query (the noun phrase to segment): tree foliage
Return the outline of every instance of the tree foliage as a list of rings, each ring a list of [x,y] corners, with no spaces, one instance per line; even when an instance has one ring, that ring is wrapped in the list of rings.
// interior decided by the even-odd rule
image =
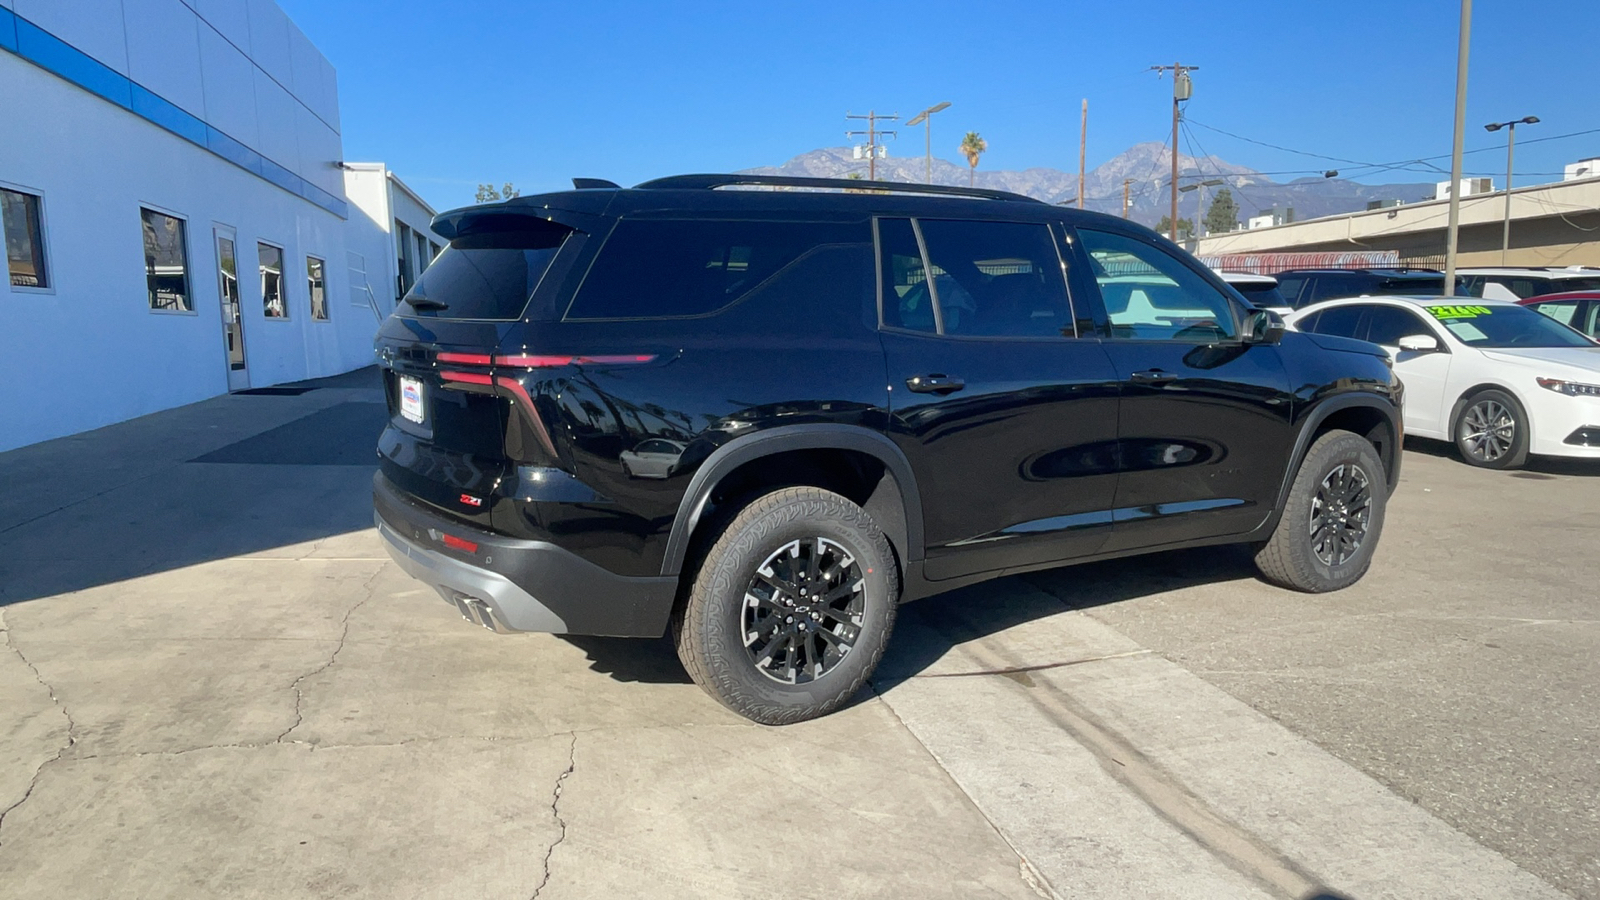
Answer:
[[[1221,233],[1233,231],[1238,227],[1239,209],[1229,189],[1225,187],[1219,190],[1213,199],[1204,218],[1204,223],[1207,233]]]
[[[1194,226],[1192,220],[1185,218],[1179,218],[1177,222],[1177,232],[1180,239],[1186,238],[1193,235]],[[1167,215],[1163,215],[1154,228],[1157,233],[1165,235],[1171,233],[1171,218]]]
[[[509,200],[520,196],[520,191],[510,182],[506,182],[498,190],[493,184],[479,183],[476,195],[476,202],[480,204],[496,202],[503,200]]]
[[[987,149],[987,142],[975,131],[968,131],[964,136],[958,150],[964,155],[969,164],[969,187],[975,183],[975,171],[981,156]]]

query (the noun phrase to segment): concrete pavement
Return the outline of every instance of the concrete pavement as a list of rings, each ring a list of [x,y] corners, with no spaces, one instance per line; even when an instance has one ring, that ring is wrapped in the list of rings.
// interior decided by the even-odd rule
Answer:
[[[300,396],[231,396],[0,457],[0,629],[0,879],[8,896],[451,897],[751,897],[787,893],[834,897],[1300,897],[1326,887],[1350,897],[1561,897],[1530,870],[1549,857],[1508,859],[1440,811],[1364,773],[1308,712],[1292,731],[1261,711],[1312,709],[1301,695],[1257,697],[1184,658],[1198,646],[1152,608],[1182,605],[1193,620],[1228,619],[1241,596],[1296,609],[1301,602],[1232,568],[1177,555],[996,582],[909,606],[873,690],[834,717],[777,730],[736,719],[688,682],[666,642],[494,635],[472,626],[389,563],[369,525],[370,436],[383,414],[371,372],[324,381]],[[1405,567],[1406,538],[1394,512],[1385,548]],[[1377,745],[1399,738],[1380,727],[1365,736]]]

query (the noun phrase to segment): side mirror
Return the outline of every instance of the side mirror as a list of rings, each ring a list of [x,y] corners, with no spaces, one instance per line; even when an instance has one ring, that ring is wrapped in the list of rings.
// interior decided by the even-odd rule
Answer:
[[[1398,342],[1399,349],[1403,351],[1420,352],[1436,352],[1441,349],[1438,339],[1431,335],[1423,335],[1419,334],[1401,337]]]
[[[1277,313],[1264,309],[1256,309],[1249,312],[1243,322],[1242,340],[1246,343],[1253,343],[1278,344],[1286,330],[1283,320]]]

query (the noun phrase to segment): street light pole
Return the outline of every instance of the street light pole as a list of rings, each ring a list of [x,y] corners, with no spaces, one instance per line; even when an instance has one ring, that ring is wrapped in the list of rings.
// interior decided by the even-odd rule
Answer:
[[[1458,57],[1451,168],[1451,181],[1447,224],[1445,277],[1443,281],[1442,296],[1455,295],[1458,245],[1463,146],[1465,126],[1465,113],[1472,0],[1461,0],[1458,40]]]
[[[1513,163],[1515,128],[1518,124],[1534,124],[1540,121],[1537,116],[1528,116],[1521,119],[1500,123],[1492,123],[1484,126],[1487,131],[1494,132],[1504,128],[1508,129],[1508,142],[1507,175],[1505,186],[1505,210],[1504,215],[1501,266],[1507,265],[1509,245],[1509,232],[1511,220],[1511,194],[1513,174]]]
[[[932,185],[931,131],[931,115],[950,107],[950,102],[946,101],[925,109],[906,122],[909,127],[919,123],[925,124],[926,155],[926,182]]]

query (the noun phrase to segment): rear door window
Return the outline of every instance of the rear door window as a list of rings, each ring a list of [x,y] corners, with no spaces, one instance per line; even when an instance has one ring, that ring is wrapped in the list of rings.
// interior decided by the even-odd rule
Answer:
[[[1402,337],[1421,335],[1434,336],[1434,331],[1418,315],[1399,307],[1375,305],[1367,308],[1371,311],[1365,340],[1386,346],[1397,347]]]
[[[804,257],[809,258],[825,246],[871,244],[867,223],[838,223],[719,220],[622,220],[617,224],[595,261],[566,314],[568,320],[649,319],[685,318],[714,314],[737,303]]]
[[[1303,277],[1289,277],[1279,279],[1279,290],[1289,306],[1296,307],[1300,306],[1300,294],[1307,279]]]
[[[458,237],[447,246],[404,295],[400,315],[435,318],[491,320],[513,320],[519,318],[571,229],[551,223],[542,223],[538,228],[512,232],[495,232]]]
[[[1313,329],[1314,333],[1354,338],[1358,336],[1358,327],[1362,325],[1363,305],[1346,305],[1323,310],[1317,318]]]
[[[939,308],[942,331],[945,335],[984,337],[1051,337],[1074,336],[1073,323],[1068,307],[1061,260],[1048,225],[1039,224],[921,219],[917,223],[926,246],[934,296]]]

